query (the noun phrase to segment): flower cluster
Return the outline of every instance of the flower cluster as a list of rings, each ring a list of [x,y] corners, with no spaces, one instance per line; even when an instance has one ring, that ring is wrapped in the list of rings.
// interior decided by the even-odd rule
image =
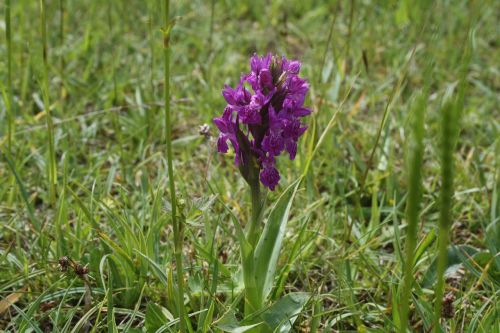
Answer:
[[[295,158],[297,150],[297,141],[307,128],[299,119],[310,114],[311,110],[303,106],[305,97],[309,89],[308,82],[298,76],[301,66],[300,62],[269,54],[262,57],[255,55],[250,60],[251,72],[242,76],[237,87],[233,89],[226,85],[221,93],[228,104],[225,108],[222,116],[213,120],[220,132],[217,144],[219,152],[226,153],[228,149],[228,140],[232,145],[235,151],[235,162],[240,168],[244,177],[249,181],[247,168],[242,167],[254,163],[254,168],[258,169],[260,181],[272,191],[280,180],[280,175],[275,166],[275,158],[285,151],[289,154],[291,161]]]

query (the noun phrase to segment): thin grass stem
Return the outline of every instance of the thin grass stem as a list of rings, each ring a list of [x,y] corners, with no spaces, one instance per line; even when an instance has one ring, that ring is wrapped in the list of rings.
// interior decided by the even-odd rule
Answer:
[[[434,316],[434,332],[440,332],[440,326],[439,322],[441,317],[442,301],[444,290],[444,277],[447,261],[447,249],[449,242],[449,232],[452,222],[452,200],[454,189],[453,185],[454,179],[454,164],[453,155],[455,144],[455,136],[458,120],[456,116],[456,109],[454,100],[447,100],[442,108],[441,129],[441,180],[442,182],[440,194],[440,213],[439,222],[438,245],[437,280],[435,291]]]
[[[65,34],[64,36],[65,28],[64,23],[65,9],[66,11],[65,4],[65,0],[59,0],[59,25],[60,59],[60,75],[61,79],[60,88],[60,103],[61,113],[63,113],[64,103],[64,74],[65,68],[64,49],[63,51],[64,44],[64,40]]]
[[[406,234],[404,271],[402,292],[400,300],[400,332],[405,333],[407,329],[409,306],[413,281],[413,265],[417,241],[419,217],[420,213],[420,205],[422,197],[421,185],[422,171],[422,165],[424,149],[423,141],[424,135],[424,122],[427,96],[424,92],[422,95],[418,96],[415,102],[413,110],[413,136],[409,148],[408,169],[408,179],[409,187],[406,210],[406,216],[408,224]]]
[[[184,290],[182,253],[183,245],[183,229],[181,225],[181,221],[177,216],[177,202],[172,159],[173,161],[172,146],[170,100],[170,46],[169,44],[171,27],[169,17],[169,0],[165,0],[164,5],[164,16],[165,26],[163,34],[164,64],[164,88],[165,110],[165,125],[166,135],[167,157],[168,168],[169,186],[172,210],[172,221],[174,234],[176,271],[178,287],[178,300],[179,328],[182,333],[186,332],[186,322],[184,302]]]
[[[213,45],[212,47],[213,39],[214,24],[215,4],[216,0],[211,0],[210,19],[210,24],[208,42],[208,53],[210,54],[212,51]]]
[[[56,197],[57,171],[55,153],[54,133],[53,124],[50,108],[50,104],[48,84],[48,45],[47,40],[46,17],[46,7],[45,0],[40,0],[41,27],[42,41],[42,49],[43,65],[41,85],[44,107],[46,114],[45,116],[47,128],[47,132],[49,148],[47,160],[47,169],[49,185],[49,201],[52,206],[55,205]]]
[[[11,152],[12,146],[12,137],[14,129],[13,112],[13,95],[12,72],[12,46],[11,23],[11,0],[6,0],[5,9],[6,36],[7,48],[7,95],[8,101],[6,101],[6,108],[8,121],[7,138],[8,154],[12,153]]]
[[[445,281],[445,274],[448,256],[448,246],[450,242],[450,229],[453,221],[452,210],[453,206],[454,184],[454,177],[455,169],[453,157],[460,129],[460,120],[465,102],[465,93],[467,81],[467,74],[473,51],[472,38],[471,31],[469,27],[467,36],[464,45],[459,74],[459,83],[457,95],[449,98],[444,104],[442,109],[441,128],[441,179],[442,185],[440,193],[440,208],[438,242],[437,281],[435,290],[434,317],[433,329],[436,333],[441,332],[441,328],[439,324],[442,311],[442,301],[444,293]],[[471,15],[470,27],[475,15]]]

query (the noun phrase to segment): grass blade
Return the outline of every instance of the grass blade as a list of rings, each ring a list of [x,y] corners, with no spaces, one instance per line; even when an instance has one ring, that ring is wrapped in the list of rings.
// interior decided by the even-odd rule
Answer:
[[[20,190],[22,198],[25,204],[28,211],[28,214],[33,225],[36,231],[40,232],[42,227],[41,223],[38,220],[35,215],[33,206],[32,205],[29,200],[29,198],[23,182],[20,177],[16,170],[15,166],[11,160],[6,156],[5,157],[6,161],[9,168],[14,175],[15,178]]]

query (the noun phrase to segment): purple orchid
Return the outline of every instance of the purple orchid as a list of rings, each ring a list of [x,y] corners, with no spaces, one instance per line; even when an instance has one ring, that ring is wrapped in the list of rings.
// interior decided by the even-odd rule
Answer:
[[[242,76],[238,85],[235,89],[225,85],[222,94],[228,104],[224,110],[223,115],[213,120],[220,132],[217,144],[219,152],[224,153],[228,151],[228,139],[235,150],[235,162],[248,182],[260,180],[269,190],[274,190],[280,179],[280,175],[276,167],[276,157],[286,150],[291,160],[296,157],[298,140],[308,127],[301,122],[301,118],[309,115],[312,111],[303,105],[309,86],[308,82],[298,76],[301,65],[299,61],[293,60],[288,60],[284,57],[268,55],[260,57],[255,54],[251,58],[250,63],[251,73]],[[246,83],[252,89],[253,93],[246,89]]]

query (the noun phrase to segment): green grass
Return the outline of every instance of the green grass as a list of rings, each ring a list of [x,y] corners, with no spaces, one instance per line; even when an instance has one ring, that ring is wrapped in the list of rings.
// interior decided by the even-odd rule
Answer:
[[[231,157],[216,153],[216,130],[210,120],[221,113],[225,104],[220,92],[225,83],[235,85],[241,73],[247,72],[250,54],[272,52],[299,59],[312,88],[306,103],[314,109],[295,161],[279,158],[282,181],[276,191],[268,194],[265,217],[286,188],[304,176],[293,200],[268,306],[279,300],[282,307],[288,306],[293,292],[307,292],[308,302],[293,324],[292,331],[381,332],[499,332],[500,114],[497,13],[500,9],[497,1],[269,1],[259,6],[255,1],[172,1],[167,16],[175,25],[166,33],[165,1],[6,1],[0,4],[0,90],[0,331],[76,332],[87,327],[89,332],[176,332],[184,325],[185,331],[216,332],[244,316],[243,279],[238,238],[251,217],[248,189]],[[91,302],[84,275],[61,271],[57,260],[64,255],[88,267]],[[210,136],[199,135],[199,125],[210,124]],[[164,47],[165,33],[169,36],[168,48]]]

